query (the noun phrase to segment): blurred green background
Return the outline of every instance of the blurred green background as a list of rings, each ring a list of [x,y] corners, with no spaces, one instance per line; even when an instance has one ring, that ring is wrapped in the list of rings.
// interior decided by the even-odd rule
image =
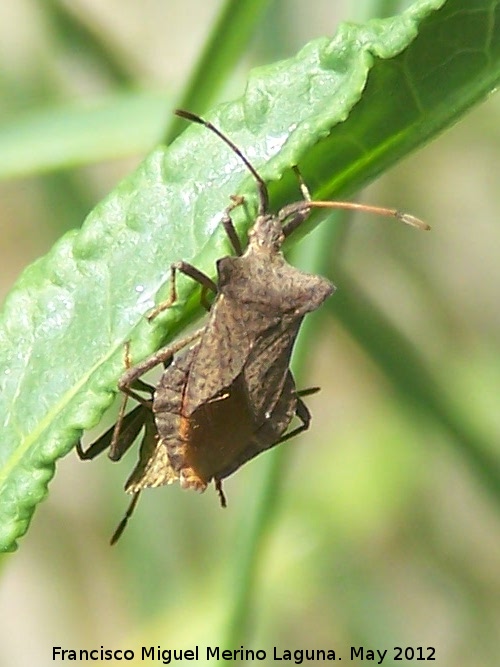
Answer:
[[[269,520],[254,563],[255,579],[248,575],[249,541],[269,467],[263,456],[242,469],[225,484],[230,507],[221,511],[212,491],[200,496],[172,487],[145,493],[122,541],[111,550],[107,542],[129,499],[120,491],[137,454],[116,465],[105,459],[83,464],[73,455],[61,461],[48,498],[40,507],[16,554],[3,558],[0,603],[0,663],[5,665],[52,664],[52,647],[85,648],[191,647],[234,642],[231,647],[333,648],[346,657],[351,644],[377,648],[435,646],[438,666],[497,665],[500,627],[500,545],[497,502],[471,469],[461,441],[408,402],[404,387],[397,388],[335,317],[336,300],[355,298],[353,280],[415,348],[445,388],[466,432],[497,452],[500,429],[499,298],[499,230],[500,97],[493,96],[450,131],[388,173],[363,194],[363,200],[410,210],[433,225],[430,235],[356,220],[346,228],[341,249],[331,261],[339,291],[326,310],[312,317],[300,349],[301,386],[320,385],[323,391],[308,400],[314,417],[310,432],[285,446],[293,450],[280,474],[278,499],[269,498]],[[25,265],[47,252],[64,231],[80,225],[87,212],[162,138],[171,105],[178,100],[223,3],[214,1],[114,0],[43,1],[20,0],[0,5],[0,123],[11,132],[13,160],[6,159],[10,145],[4,129],[0,202],[2,299]],[[340,20],[361,20],[394,9],[397,2],[270,1],[245,54],[217,99],[240,95],[249,67],[292,55],[309,39],[334,32]],[[314,242],[314,233],[294,250],[294,262],[305,267]],[[107,137],[102,146],[91,141],[98,123]],[[248,584],[252,594],[248,600],[241,592]]]

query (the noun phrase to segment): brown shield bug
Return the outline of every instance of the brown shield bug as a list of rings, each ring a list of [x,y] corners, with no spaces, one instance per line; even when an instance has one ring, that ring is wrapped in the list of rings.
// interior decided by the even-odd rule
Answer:
[[[236,195],[221,220],[236,254],[218,259],[216,282],[185,261],[172,264],[170,297],[147,317],[151,320],[176,301],[176,276],[179,271],[202,285],[202,303],[206,304],[206,291],[212,291],[216,294],[205,327],[161,350],[134,366],[130,366],[127,347],[127,368],[118,385],[124,396],[116,424],[84,453],[79,445],[78,452],[82,458],[92,458],[109,446],[110,459],[118,460],[131,445],[143,426],[144,430],[138,463],[124,487],[135,497],[111,541],[116,542],[135,506],[142,489],[179,481],[182,487],[203,491],[213,479],[223,507],[226,503],[221,482],[250,459],[308,428],[311,416],[296,387],[289,365],[293,346],[305,315],[317,309],[336,288],[322,277],[305,273],[288,264],[281,251],[282,243],[308,216],[313,208],[360,210],[394,218],[421,229],[430,228],[413,216],[394,210],[347,202],[313,201],[299,174],[299,181],[304,200],[284,206],[277,214],[270,213],[267,185],[248,160],[229,138],[208,121],[186,111],[176,111],[177,115],[203,125],[219,136],[240,158],[255,178],[259,196],[258,215],[248,235],[248,245],[243,252],[229,213],[244,200]],[[152,388],[139,378],[161,363],[166,366],[156,388]],[[130,414],[124,414],[128,395],[141,403]],[[287,431],[295,415],[302,423],[294,429]],[[149,395],[147,399],[139,394],[145,390]]]

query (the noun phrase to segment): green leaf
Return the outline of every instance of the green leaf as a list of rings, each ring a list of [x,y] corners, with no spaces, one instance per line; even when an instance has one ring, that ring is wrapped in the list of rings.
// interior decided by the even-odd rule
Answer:
[[[13,550],[17,538],[25,532],[35,505],[45,496],[56,459],[69,451],[82,430],[95,425],[112,399],[123,364],[123,342],[130,340],[134,362],[146,356],[190,322],[196,310],[195,298],[180,306],[193,289],[187,280],[182,286],[180,304],[150,324],[143,317],[168,275],[170,262],[183,258],[213,275],[215,259],[228,252],[228,244],[217,224],[231,194],[244,194],[249,204],[255,201],[255,187],[238,160],[219,139],[203,128],[191,127],[168,149],[160,147],[90,215],[81,231],[66,235],[46,257],[27,269],[7,300],[0,323],[1,413],[3,426],[0,478],[0,550]],[[305,177],[323,197],[357,185],[445,126],[445,110],[449,121],[491,88],[499,72],[498,25],[493,22],[493,10],[499,2],[480,0],[472,12],[459,0],[440,1],[425,0],[417,3],[401,16],[360,26],[342,25],[333,40],[323,38],[310,43],[294,58],[253,72],[243,99],[220,107],[210,118],[239,145],[269,182],[280,178],[293,164],[304,163]],[[297,199],[296,186],[290,174],[271,189],[277,201]],[[238,215],[239,230],[247,229],[252,220]],[[446,63],[447,76],[439,79],[438,91],[431,93]],[[369,76],[366,94],[359,102]]]

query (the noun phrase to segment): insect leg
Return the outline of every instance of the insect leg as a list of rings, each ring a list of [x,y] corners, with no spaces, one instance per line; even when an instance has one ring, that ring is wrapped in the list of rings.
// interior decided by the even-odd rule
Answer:
[[[143,417],[144,433],[140,449],[140,459],[158,445],[159,438],[155,420],[152,412],[150,409]],[[111,539],[111,545],[115,544],[122,534],[126,527],[130,518],[132,515],[138,502],[141,489],[134,491],[133,497],[124,516],[118,525]],[[144,410],[147,410],[142,406],[138,406]]]
[[[311,195],[309,189],[302,176],[297,166],[293,166],[292,168],[298,180],[300,189],[304,200],[307,201],[311,201]]]
[[[126,362],[127,370],[121,377],[118,382],[118,388],[123,392],[143,404],[147,402],[132,389],[133,385],[141,384],[147,387],[148,385],[140,380],[141,376],[158,365],[168,363],[177,352],[201,336],[205,328],[203,327],[163,348],[148,357],[134,366],[131,366],[128,354],[128,343],[126,347]]]
[[[214,479],[215,488],[218,494],[220,502],[221,507],[225,508],[227,507],[227,503],[225,495],[223,491],[222,484],[222,480],[218,479]]]
[[[146,408],[150,409],[151,401],[146,400],[135,391],[134,387],[149,386],[140,380],[140,377],[153,368],[158,365],[168,363],[178,351],[200,336],[204,328],[202,328],[189,335],[179,340],[172,344],[161,349],[135,366],[131,366],[129,354],[129,343],[126,344],[126,354],[125,363],[127,370],[121,377],[118,382],[118,387],[124,394],[111,440],[109,453],[109,457],[113,460],[120,455],[120,434],[125,415],[127,400],[129,396],[133,398]]]
[[[198,282],[202,287],[202,294],[201,301],[203,306],[208,310],[211,308],[206,300],[206,292],[209,290],[217,293],[217,285],[209,277],[187,262],[181,261],[172,264],[170,269],[171,273],[171,280],[170,295],[168,299],[161,303],[148,314],[147,319],[150,321],[158,316],[159,314],[173,305],[177,299],[176,282],[176,273],[180,272]]]
[[[123,455],[131,446],[137,437],[144,424],[147,412],[150,409],[143,405],[139,405],[123,417],[114,460],[119,460]],[[114,424],[84,451],[80,439],[76,445],[76,451],[80,459],[85,460],[91,460],[110,447],[115,428]]]
[[[241,256],[243,252],[241,244],[236,232],[233,222],[229,214],[237,207],[244,204],[244,197],[237,195],[231,195],[232,204],[227,207],[224,213],[224,216],[221,222],[237,256]]]
[[[297,392],[298,399],[297,397],[296,415],[302,422],[302,424],[280,438],[277,442],[272,445],[273,447],[282,443],[296,436],[305,431],[309,428],[311,419],[311,415],[306,405],[298,395],[302,392]],[[306,392],[309,390],[305,390]]]
[[[310,213],[310,208],[305,207],[297,211],[297,203],[294,203],[282,208],[279,213],[279,218],[283,225],[283,232],[285,237],[287,237],[306,220]],[[293,171],[297,177],[304,202],[311,202],[311,194],[297,166],[293,166]]]
[[[118,540],[121,536],[125,529],[128,522],[134,511],[138,501],[141,492],[139,491],[134,494],[134,495],[124,516],[118,525],[110,540],[110,545],[114,545]]]
[[[309,388],[297,391],[295,393],[297,397],[309,396],[314,394],[320,391],[320,387],[311,387]]]

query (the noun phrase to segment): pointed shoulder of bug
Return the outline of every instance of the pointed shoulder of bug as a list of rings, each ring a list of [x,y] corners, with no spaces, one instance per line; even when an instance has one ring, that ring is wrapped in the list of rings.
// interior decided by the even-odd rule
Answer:
[[[300,315],[316,310],[335,290],[335,286],[327,279],[318,275],[306,273],[288,263],[279,248],[271,250],[258,242],[258,236],[254,236],[242,257],[224,257],[217,263],[218,275],[219,300],[227,303],[227,309],[241,314],[245,311],[248,317],[254,318],[258,316],[273,320],[289,313]]]

